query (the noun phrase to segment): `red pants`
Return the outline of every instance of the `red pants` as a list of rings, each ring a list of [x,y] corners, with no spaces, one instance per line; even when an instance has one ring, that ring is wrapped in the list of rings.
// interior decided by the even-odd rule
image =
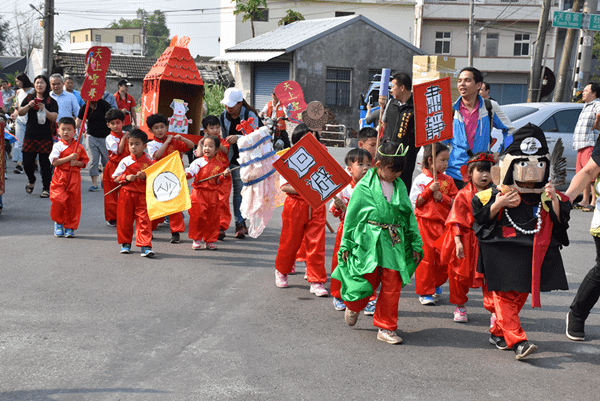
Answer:
[[[433,244],[443,233],[444,226],[428,220],[418,218],[418,222],[419,230],[423,239],[423,246],[424,256],[417,268],[414,275],[416,289],[416,293],[420,295],[431,295],[435,293],[435,288],[444,284],[448,278],[448,266],[440,264],[439,259],[439,254]]]
[[[296,261],[301,262],[306,262],[306,248],[305,241],[304,239],[300,248],[297,253],[296,257]]]
[[[141,247],[146,246],[151,247],[152,234],[151,223],[147,211],[146,196],[145,192],[138,192],[130,191],[123,187],[120,192],[117,211],[117,235],[119,244],[132,243],[133,233],[133,225],[135,220],[136,228],[136,246]]]
[[[229,201],[232,188],[232,180],[231,175],[227,175],[223,180],[218,189],[219,195],[220,224],[220,229],[225,231],[229,228],[232,216],[231,214],[230,203]]]
[[[398,313],[398,305],[400,297],[402,285],[402,280],[398,271],[393,270],[381,267],[377,267],[375,271],[363,276],[372,286],[375,290],[381,282],[381,287],[377,300],[377,304],[373,318],[373,325],[380,328],[394,331],[397,329]],[[357,301],[350,302],[344,301],[346,307],[355,312],[359,312],[365,308],[371,297],[367,297]]]
[[[521,293],[514,291],[503,292],[497,291],[493,291],[493,296],[495,311],[497,318],[496,322],[490,331],[494,336],[504,337],[509,348],[519,342],[527,340],[526,334],[521,326],[519,314],[528,297],[529,293]]]
[[[219,196],[216,192],[205,189],[194,189],[191,196],[192,206],[189,210],[190,218],[189,223],[188,234],[189,238],[195,241],[203,240],[208,243],[217,242],[218,238],[220,217],[219,208]]]
[[[70,176],[70,180],[67,186],[67,181],[69,172],[56,167],[52,180],[50,188],[50,199],[52,203],[50,212],[51,220],[59,224],[63,224],[65,228],[77,230],[80,221],[81,211],[81,178],[79,169],[74,168]]]
[[[176,213],[168,216],[169,218],[169,223],[170,229],[172,233],[181,233],[185,231],[185,225],[183,215],[180,211]],[[152,231],[156,230],[159,223],[164,222],[164,218],[160,218],[152,221]]]
[[[118,198],[120,190],[116,190],[116,191],[104,196],[104,212],[106,221],[117,220],[117,208]],[[104,168],[102,179],[102,183],[104,192],[107,193],[119,185],[114,181],[114,179],[112,176],[118,165],[116,162],[109,160],[106,164]]]
[[[331,274],[337,268],[338,262],[338,256],[337,256],[341,243],[341,238],[342,240],[344,222],[341,221],[337,228],[336,239],[334,246],[332,261]],[[341,299],[341,282],[331,277],[330,284],[330,293],[333,297]],[[374,287],[374,291],[367,301],[371,301],[377,299],[377,287]]]
[[[483,305],[486,310],[493,314],[496,313],[495,309],[493,292],[489,291],[487,287],[487,283],[482,286],[483,300]]]
[[[283,274],[289,274],[295,262],[297,253],[303,241],[306,246],[306,269],[308,282],[315,283],[326,283],[327,275],[324,264],[325,260],[325,236],[326,206],[324,205],[315,210],[310,207],[308,203],[298,196],[291,196],[287,195],[285,200],[282,218],[282,228],[278,250],[275,262],[276,269]]]

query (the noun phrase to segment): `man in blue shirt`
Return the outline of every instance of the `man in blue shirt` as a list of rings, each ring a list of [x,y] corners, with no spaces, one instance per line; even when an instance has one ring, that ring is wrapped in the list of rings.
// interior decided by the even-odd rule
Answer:
[[[57,121],[64,117],[69,117],[75,119],[77,118],[80,106],[74,94],[64,91],[64,80],[61,74],[52,74],[50,77],[50,83],[52,90],[50,96],[57,101],[59,107]]]
[[[75,96],[80,107],[84,105],[85,103],[80,94],[80,92],[74,89],[75,83],[72,77],[66,76],[64,79],[64,90],[69,93],[71,93]]]

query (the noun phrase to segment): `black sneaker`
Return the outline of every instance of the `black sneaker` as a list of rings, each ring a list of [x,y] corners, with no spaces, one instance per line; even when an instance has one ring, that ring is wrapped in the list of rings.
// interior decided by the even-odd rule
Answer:
[[[505,341],[504,337],[494,336],[496,335],[491,334],[489,341],[492,345],[495,345],[497,349],[501,350],[505,350],[509,348],[508,347]]]
[[[518,360],[522,359],[531,354],[535,352],[538,348],[536,345],[529,342],[525,340],[518,343],[513,346],[513,349],[516,355],[516,359]]]
[[[570,311],[566,316],[566,335],[570,340],[577,341],[584,341],[585,337],[584,336],[584,322],[579,319],[575,318]]]
[[[23,167],[20,165],[16,165],[14,171],[15,174],[23,174],[24,170],[23,172]]]
[[[107,225],[111,227],[116,227],[116,220],[109,220],[108,222],[107,220]]]
[[[223,241],[226,236],[226,232],[225,231],[220,229],[218,237],[218,241],[219,240]]]
[[[170,241],[170,243],[179,243],[180,241],[180,234],[177,232],[173,232]]]

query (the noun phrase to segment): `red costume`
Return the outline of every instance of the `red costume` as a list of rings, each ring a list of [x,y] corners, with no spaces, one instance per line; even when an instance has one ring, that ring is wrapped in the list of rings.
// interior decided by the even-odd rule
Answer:
[[[190,239],[197,241],[203,240],[207,243],[213,243],[217,241],[219,232],[219,211],[220,203],[219,199],[220,195],[219,189],[221,176],[206,181],[198,182],[202,180],[222,172],[226,169],[216,156],[209,160],[204,156],[195,160],[186,171],[186,176],[189,178],[194,177],[193,188],[191,195],[191,200],[192,206],[189,210],[190,217],[188,234]]]
[[[188,146],[183,141],[175,139],[171,140],[167,148],[163,153],[161,157],[157,159],[154,155],[162,147],[166,140],[167,136],[162,139],[155,138],[154,140],[149,142],[147,146],[148,152],[155,161],[161,160],[174,152],[179,152],[180,158],[182,153],[189,151]],[[183,214],[179,212],[169,215],[169,225],[172,233],[180,233],[185,231],[185,226]],[[152,230],[155,231],[159,223],[164,222],[164,217],[152,221]]]
[[[229,228],[232,216],[229,201],[232,188],[232,180],[231,175],[224,176],[220,177],[221,183],[218,187],[219,197],[220,225],[221,230],[225,231]],[[229,162],[228,153],[225,153],[218,151],[215,157],[225,168],[229,168]],[[220,144],[229,150],[230,145],[225,138],[220,139]]]
[[[53,145],[52,151],[49,156],[50,163],[57,159],[61,159],[74,153],[78,154],[77,160],[84,163],[83,167],[75,166],[71,166],[69,162],[55,167],[50,188],[50,199],[52,203],[50,214],[52,220],[57,223],[64,225],[64,228],[77,230],[79,224],[81,213],[81,179],[80,170],[90,161],[83,146],[73,139],[70,144],[61,139]]]
[[[125,99],[122,98],[120,92],[117,91],[114,95],[117,103],[118,109],[122,110],[125,109],[131,112],[131,109],[135,109],[136,103],[134,97],[126,92]],[[123,122],[123,126],[127,126],[132,124],[131,117],[131,113],[125,113],[125,118]]]
[[[104,168],[102,182],[105,193],[109,192],[119,185],[114,182],[113,174],[121,160],[129,155],[129,148],[126,143],[121,154],[117,152],[124,133],[116,133],[111,131],[111,134],[106,139],[106,145],[108,152],[109,159]],[[105,221],[117,220],[117,206],[119,191],[118,189],[113,192],[104,196],[104,203]]]
[[[415,282],[417,295],[433,295],[436,288],[444,284],[448,278],[448,266],[440,263],[439,253],[433,244],[444,232],[446,219],[450,211],[453,199],[456,195],[458,190],[452,178],[439,172],[437,177],[443,197],[440,202],[436,202],[430,187],[434,181],[430,171],[423,167],[423,173],[416,177],[411,190],[410,199],[414,206],[414,211],[423,243],[424,257],[415,272]],[[415,206],[419,198],[426,201],[419,206]]]
[[[306,249],[306,267],[307,281],[311,283],[327,283],[327,274],[325,268],[325,236],[326,208],[324,204],[317,209],[313,209],[299,194],[286,194],[282,216],[282,228],[278,250],[275,262],[276,270],[283,274],[288,274],[292,271],[300,245],[304,242]],[[280,182],[282,186],[288,183],[282,178]]]
[[[448,265],[450,303],[457,305],[464,305],[468,300],[469,288],[479,288],[484,286],[484,275],[476,271],[479,251],[478,241],[472,229],[474,219],[472,209],[472,200],[478,190],[470,180],[464,188],[459,191],[455,199],[446,222],[446,231],[434,246],[441,248],[440,263]],[[495,312],[492,294],[487,292],[484,288],[483,293],[483,302],[485,309],[493,313]],[[459,235],[463,247],[464,257],[459,259],[456,255],[456,248],[455,239]]]
[[[126,181],[126,176],[130,175],[134,175],[152,165],[153,161],[144,153],[140,156],[130,155],[122,159],[112,176],[118,179],[119,183],[125,183],[121,188],[117,208],[117,235],[119,244],[131,244],[133,236],[133,225],[135,220],[136,228],[136,246],[141,247],[145,246],[151,247],[152,234],[151,223],[147,212],[146,195],[146,184],[145,180],[136,179],[132,182]]]

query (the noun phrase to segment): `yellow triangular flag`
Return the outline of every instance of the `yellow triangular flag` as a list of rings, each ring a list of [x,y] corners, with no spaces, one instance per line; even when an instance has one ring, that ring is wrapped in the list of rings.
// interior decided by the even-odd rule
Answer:
[[[146,177],[146,197],[148,214],[151,221],[169,215],[186,210],[191,209],[191,203],[189,191],[182,161],[179,152],[173,152],[160,161],[145,169]]]

